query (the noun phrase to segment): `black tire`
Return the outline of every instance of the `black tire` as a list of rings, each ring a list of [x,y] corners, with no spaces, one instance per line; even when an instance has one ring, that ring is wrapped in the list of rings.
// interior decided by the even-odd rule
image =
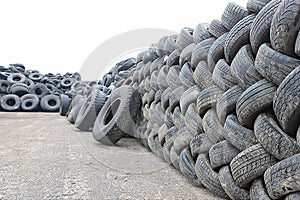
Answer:
[[[23,83],[27,80],[26,79],[25,75],[24,75],[20,73],[13,73],[11,74],[7,77],[7,81],[11,84],[10,85],[16,84],[14,83]]]
[[[210,141],[205,133],[199,133],[198,135],[194,136],[192,140],[190,142],[190,147],[193,158],[196,160],[199,155],[202,154],[206,154],[208,153],[210,149],[214,144],[212,141]]]
[[[279,162],[274,165],[267,170],[264,175],[264,179],[269,196],[273,199],[278,199],[288,194],[300,191],[300,183],[299,185],[300,177],[300,154],[297,154],[293,156]]]
[[[282,0],[266,0],[270,2],[264,7],[261,10],[257,15],[253,22],[250,32],[250,41],[253,52],[256,56],[256,54],[260,46],[264,43],[270,42],[270,29],[272,20],[275,13],[281,1]],[[250,2],[252,1],[254,0],[250,0]]]
[[[192,87],[197,84],[195,83],[193,77],[192,79],[193,72],[191,68],[191,65],[189,63],[185,63],[182,68],[179,74],[179,78],[182,84],[186,86],[188,88]]]
[[[180,53],[181,52],[177,49],[175,49],[175,50],[171,52],[166,61],[166,65],[169,67],[172,67],[174,65],[179,65]]]
[[[1,106],[4,111],[16,111],[20,108],[21,102],[20,98],[16,95],[12,94],[9,94],[2,96],[0,100],[1,102]]]
[[[165,110],[169,107],[169,99],[172,92],[173,91],[172,88],[168,87],[168,88],[164,90],[161,96],[161,105],[164,111]]]
[[[263,44],[259,49],[256,58],[255,63],[255,67],[258,72],[264,77],[271,82],[277,85],[280,85],[286,76],[290,73],[297,67],[300,65],[300,60],[290,57],[272,49],[269,44]]]
[[[44,96],[41,100],[40,105],[43,111],[48,112],[55,112],[59,111],[60,103],[60,98],[58,96],[54,95],[48,95]]]
[[[172,114],[169,106],[165,111],[165,114],[164,121],[168,128],[170,128],[174,126],[174,123],[172,118]]]
[[[247,7],[246,5],[247,10],[251,13],[259,13],[262,8],[266,6],[265,5],[271,1],[272,0],[248,0],[247,3]]]
[[[48,93],[49,95],[49,91],[48,89],[45,85],[41,83],[39,83],[35,84],[30,90],[30,93],[35,95],[40,98],[41,98],[47,95]]]
[[[197,109],[200,116],[205,114],[206,111],[210,108],[216,105],[217,102],[222,95],[223,95],[224,91],[217,86],[214,85],[214,86],[209,87],[201,91],[197,99]]]
[[[246,9],[239,5],[233,2],[229,2],[231,3],[228,3],[222,15],[221,20],[221,24],[229,30],[233,28],[235,25],[235,24],[248,15],[248,11]]]
[[[9,92],[16,95],[20,97],[24,95],[29,93],[29,88],[26,84],[22,83],[16,83],[12,85],[9,88]]]
[[[67,113],[69,109],[70,103],[71,105],[71,100],[68,96],[64,94],[60,94],[59,97],[60,95],[60,100],[61,104],[60,105],[59,114],[62,116],[66,116]]]
[[[184,148],[189,147],[189,144],[191,140],[194,136],[195,135],[192,135],[185,127],[179,130],[183,131],[178,135],[174,141],[173,146],[174,150],[178,156],[179,155],[180,155]]]
[[[242,151],[258,143],[257,139],[253,131],[244,127],[241,125],[239,123],[236,116],[234,115],[229,115],[226,119],[224,127],[224,135],[225,139],[229,142],[235,147]]]
[[[222,187],[228,196],[232,199],[237,199],[246,200],[250,199],[250,195],[248,190],[243,189],[236,185],[233,179],[229,166],[223,166],[219,171],[218,177]]]
[[[158,80],[157,79],[158,75],[158,71],[156,70],[152,72],[150,78],[150,84],[151,88],[155,90],[155,91],[159,90],[158,85]]]
[[[224,124],[227,116],[230,114],[235,112],[236,108],[236,103],[243,92],[242,88],[240,86],[236,85],[227,90],[220,98],[217,102],[216,106],[216,110],[218,118],[221,124]]]
[[[194,43],[198,44],[199,43],[204,40],[208,39],[209,38],[213,36],[208,32],[208,26],[207,24],[199,23],[195,28],[193,34],[193,39]]]
[[[9,82],[6,80],[0,80],[0,93],[3,94],[7,94],[8,92]]]
[[[197,159],[195,166],[195,171],[198,178],[203,185],[210,191],[214,194],[220,197],[224,198],[228,198],[227,194],[225,192],[222,187],[218,177],[218,173],[211,168],[208,157],[204,154],[200,154]]]
[[[253,180],[264,174],[266,170],[277,162],[275,158],[264,150],[260,143],[251,147],[246,149],[240,153],[231,161],[230,166],[231,170],[235,183],[239,186],[243,188],[247,188],[251,182]]]
[[[274,111],[279,123],[285,132],[291,136],[295,138],[297,130],[300,124],[299,117],[300,119],[300,97],[299,99],[300,91],[299,83],[300,81],[300,66],[294,70],[284,79],[282,83],[279,87],[275,95],[274,100]]]
[[[300,198],[300,192],[296,192],[298,193],[291,193],[287,195],[286,195],[284,200],[299,200]]]
[[[195,135],[200,133],[203,132],[202,119],[198,114],[196,110],[196,106],[195,103],[193,103],[189,105],[184,117],[185,123],[185,125],[187,129],[191,134]]]
[[[209,140],[213,142],[214,144],[220,142],[224,140],[223,127],[219,121],[216,113],[214,109],[209,109],[204,116],[202,121],[203,125],[203,129]]]
[[[231,145],[228,141],[224,140],[215,144],[210,148],[209,153],[210,163],[212,168],[215,169],[222,166],[229,164],[234,157],[241,152],[240,151],[240,150]]]
[[[276,85],[270,82],[265,79],[262,80],[256,83],[243,92],[239,99],[238,100],[236,106],[236,111],[238,119],[241,125],[245,126],[248,128],[253,128],[254,121],[259,113],[263,112],[262,111],[272,107],[273,100],[277,87]]]
[[[37,110],[39,106],[39,98],[35,95],[31,94],[27,94],[21,97],[21,109],[24,111],[37,111]]]
[[[294,51],[295,43],[300,27],[300,20],[297,19],[300,14],[300,2],[297,0],[283,0],[278,7],[273,17],[271,25],[270,34],[271,45],[275,50],[287,55],[296,56]]]
[[[180,55],[179,61],[179,65],[182,66],[187,62],[191,63],[192,55],[192,53],[196,45],[193,43],[190,44],[182,50],[182,51]]]
[[[212,78],[212,76],[211,72],[207,69],[207,63],[205,61],[201,61],[197,66],[193,74],[193,78],[195,82],[202,90],[209,87],[214,85]]]
[[[176,66],[172,66],[169,70],[168,74],[167,75],[167,80],[168,84],[173,90],[181,86],[181,82],[179,78],[179,74],[181,69],[177,64]]]
[[[218,60],[224,58],[224,47],[226,39],[227,39],[228,33],[225,33],[215,40],[213,44],[211,46],[208,52],[207,58],[208,68],[211,71],[209,72],[213,72],[213,71]]]
[[[190,182],[194,185],[198,187],[204,187],[198,179],[195,172],[195,163],[192,156],[191,155],[189,147],[187,147],[180,153],[179,166],[180,170],[182,173],[188,180]]]
[[[154,103],[159,104],[157,103],[161,102],[161,98],[162,92],[161,90],[157,90],[155,94]]]
[[[165,66],[167,65],[163,66],[160,70],[158,74],[157,80],[158,86],[161,91],[163,91],[169,87],[169,86],[167,82],[167,78],[168,70],[169,70],[167,66]]]
[[[224,54],[227,62],[230,64],[232,61],[234,57],[240,48],[245,45],[250,43],[249,39],[249,35],[252,23],[255,17],[253,14],[246,17],[241,20],[231,29],[225,42],[224,50]]]
[[[185,28],[182,28],[176,40],[176,44],[177,48],[181,51],[190,44],[193,43],[193,31],[194,31],[193,29],[188,27],[183,27]]]
[[[275,119],[275,118],[272,114],[268,113],[261,113],[257,118],[255,122],[254,128],[254,132],[258,140],[265,150],[268,152],[276,158],[280,160],[293,156],[295,154],[300,153],[300,147],[297,143],[295,139],[289,136],[281,130]]]
[[[42,79],[43,78],[45,77],[41,74],[37,72],[32,72],[34,73],[30,73],[28,76],[29,79],[35,82],[40,82]]]
[[[103,144],[110,145],[115,144],[119,140],[126,134],[131,134],[135,128],[137,124],[138,120],[140,120],[141,98],[139,93],[130,86],[125,86],[120,87],[114,90],[104,105],[99,113],[94,125],[93,132],[94,139],[99,142]]]
[[[180,109],[183,115],[185,115],[188,108],[190,104],[195,103],[196,103],[197,98],[201,90],[199,86],[195,85],[196,86],[191,87],[185,91],[182,95],[180,99]]]
[[[180,157],[176,152],[173,147],[172,145],[170,152],[170,159],[171,163],[175,169],[180,170],[179,165],[179,161]]]
[[[105,102],[106,98],[106,94],[97,89],[95,89],[88,97],[83,105],[80,110],[78,114],[78,116],[75,122],[75,127],[83,131],[87,131],[91,128],[93,128],[93,126],[98,114],[103,106]]]
[[[213,19],[215,20],[212,20],[209,26],[208,30],[211,35],[212,35],[216,38],[217,38],[229,31],[229,30],[224,27],[218,19]]]
[[[158,141],[160,142],[161,146],[163,146],[165,142],[165,137],[167,133],[169,128],[168,127],[166,124],[164,124],[159,128],[158,133]]]
[[[263,78],[257,71],[254,64],[255,63],[253,54],[252,53],[251,46],[249,45],[244,45],[238,52],[232,62],[230,68],[232,75],[235,79],[237,83],[241,88],[246,89],[257,82]]]
[[[299,32],[295,43],[295,52],[299,57],[300,55],[300,34]]]
[[[209,50],[213,43],[214,43],[215,39],[216,38],[212,37],[205,40],[204,40],[197,44],[192,52],[191,61],[191,65],[195,67],[197,66],[200,61],[207,61],[208,54]]]
[[[231,73],[230,68],[225,59],[220,59],[217,63],[215,67],[212,75],[212,79],[216,85],[225,91],[234,86],[235,84],[236,86],[236,82]]]
[[[172,121],[173,121],[175,126],[179,129],[184,128],[185,126],[184,116],[182,114],[179,107],[177,106],[174,110],[172,116]]]
[[[182,95],[186,90],[187,89],[183,86],[181,86],[177,88],[173,90],[174,91],[170,94],[169,99],[169,104],[172,114],[177,106],[181,106],[179,104],[180,99]]]
[[[259,179],[255,179],[252,183],[250,189],[250,196],[251,200],[271,200],[271,199],[268,195],[267,191],[264,184],[263,178],[257,178]]]
[[[175,35],[171,35],[170,37],[169,35],[165,42],[164,48],[168,56],[171,52],[172,52],[177,48],[176,43],[177,37],[179,36]]]

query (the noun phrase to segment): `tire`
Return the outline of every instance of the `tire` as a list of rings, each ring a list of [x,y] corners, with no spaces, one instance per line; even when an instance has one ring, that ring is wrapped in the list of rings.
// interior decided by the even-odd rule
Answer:
[[[252,183],[250,189],[250,196],[251,200],[271,200],[271,199],[268,195],[267,191],[264,184],[263,178],[257,178],[259,179],[255,179]]]
[[[233,28],[235,25],[237,23],[242,19],[248,15],[248,11],[244,8],[236,3],[231,2],[229,3],[228,3],[222,15],[221,20],[221,24],[226,28],[229,30]]]
[[[224,198],[228,198],[227,194],[225,192],[222,187],[218,177],[218,173],[211,168],[208,157],[204,154],[200,154],[197,159],[195,166],[195,171],[198,178],[203,185],[210,191],[214,194],[220,197]]]
[[[177,88],[173,90],[173,91],[170,95],[169,99],[169,103],[171,111],[172,114],[177,106],[181,106],[179,105],[180,99],[182,95],[186,90],[187,89],[183,86],[181,86]]]
[[[192,140],[190,142],[190,147],[193,158],[196,160],[199,155],[202,154],[206,154],[208,153],[210,149],[214,144],[212,141],[210,141],[205,133],[199,133],[198,135],[194,136]]]
[[[233,179],[229,166],[223,166],[220,170],[218,176],[220,182],[222,187],[226,193],[230,198],[231,199],[237,199],[246,200],[250,199],[250,195],[248,190],[243,189],[236,185]]]
[[[75,124],[76,120],[78,116],[78,114],[82,106],[86,100],[87,99],[83,96],[79,95],[77,95],[73,100],[70,107],[71,109],[68,115],[68,121],[73,124]]]
[[[150,77],[150,84],[151,88],[155,90],[155,91],[159,90],[158,85],[157,77],[158,75],[158,71],[156,70],[154,71],[153,71]]]
[[[234,57],[240,48],[245,45],[250,43],[249,39],[249,35],[252,23],[255,17],[253,14],[246,17],[241,20],[231,29],[225,42],[224,50],[224,54],[227,62],[230,64],[232,61]]]
[[[258,140],[265,150],[279,160],[281,160],[292,156],[296,154],[300,153],[300,147],[297,143],[295,139],[289,136],[281,130],[275,119],[275,118],[272,114],[268,113],[261,113],[257,118],[255,122],[254,131],[255,134]]]
[[[290,73],[297,67],[300,65],[300,60],[290,57],[272,49],[269,44],[263,44],[259,49],[256,58],[255,63],[255,67],[258,72],[264,77],[271,82],[279,86],[289,73]]]
[[[169,35],[165,42],[164,48],[168,56],[171,52],[172,52],[177,48],[176,43],[177,37],[179,36],[175,35],[171,35],[170,37]]]
[[[176,66],[172,66],[169,70],[169,71],[167,75],[167,81],[169,86],[174,90],[179,87],[181,86],[181,82],[179,78],[179,74],[181,69],[177,64]]]
[[[154,103],[158,104],[159,103],[161,102],[161,98],[162,92],[161,90],[157,90],[155,94]]]
[[[248,128],[253,128],[254,121],[259,113],[271,107],[272,107],[273,100],[275,93],[277,89],[277,86],[270,82],[265,79],[262,80],[256,83],[243,92],[239,99],[238,100],[236,106],[236,111],[238,119],[241,125],[242,125]]]
[[[225,91],[234,86],[235,84],[236,86],[236,82],[231,73],[230,68],[225,59],[220,59],[217,63],[215,67],[212,75],[212,79],[216,85]]]
[[[106,98],[106,94],[97,89],[95,89],[88,97],[83,105],[80,110],[78,114],[78,116],[75,123],[75,127],[80,130],[84,131],[88,131],[91,128],[93,128],[93,126],[98,114],[103,106],[105,102]]]
[[[174,123],[172,118],[172,114],[169,106],[165,111],[165,114],[164,121],[167,127],[170,128],[174,126]]]
[[[300,35],[299,32],[295,43],[295,52],[299,57],[300,55]]]
[[[210,108],[216,105],[217,102],[219,98],[223,95],[224,91],[219,88],[219,87],[214,85],[201,91],[197,99],[197,109],[200,116],[205,114],[206,111]]]
[[[44,96],[41,100],[40,105],[43,111],[48,112],[55,112],[59,111],[60,103],[60,98],[58,96],[54,95],[48,95]]]
[[[59,114],[62,116],[66,116],[67,113],[70,105],[71,104],[71,100],[68,96],[64,94],[60,94],[59,97],[60,95],[60,100],[61,104],[60,105]]]
[[[194,185],[198,187],[203,187],[202,183],[199,181],[196,175],[195,170],[195,163],[191,154],[189,147],[184,148],[180,154],[179,165],[180,170],[182,173],[188,180],[190,182]]]
[[[179,129],[183,128],[184,126],[185,128],[185,124],[184,117],[181,112],[179,107],[177,106],[174,110],[173,114],[172,115],[172,119],[173,121],[175,126]]]
[[[163,91],[169,87],[168,83],[167,82],[167,78],[168,70],[169,70],[167,66],[165,66],[167,65],[163,66],[160,70],[158,74],[157,81],[158,86],[161,91]]]
[[[2,96],[0,100],[2,109],[5,111],[16,111],[20,108],[21,102],[20,98],[16,95],[12,94],[8,94],[3,96]]]
[[[166,61],[166,65],[169,67],[171,67],[175,65],[179,65],[180,54],[181,52],[177,49],[175,49],[175,50],[171,52]]]
[[[195,67],[198,65],[200,61],[207,61],[208,54],[209,50],[213,43],[214,43],[215,39],[216,38],[212,37],[205,40],[204,40],[196,45],[192,52],[191,61],[191,65]]]
[[[34,85],[30,90],[30,94],[33,94],[40,98],[41,98],[49,94],[49,90],[48,89],[45,85],[41,83],[38,83]]]
[[[253,13],[259,13],[262,9],[263,8],[267,5],[266,4],[270,2],[272,0],[249,0],[247,1],[247,5],[246,7],[248,11],[248,12]]]
[[[279,162],[274,165],[267,170],[264,175],[264,179],[269,196],[273,199],[278,199],[288,194],[300,191],[300,187],[299,183],[300,179],[300,154],[297,154],[293,156]]]
[[[188,130],[185,127],[179,130],[182,130],[181,134],[178,135],[174,141],[173,147],[175,152],[176,152],[177,155],[180,155],[184,148],[189,147],[189,144],[191,140],[193,137],[193,135],[187,131]]]
[[[212,35],[216,38],[217,38],[229,31],[229,30],[224,27],[218,19],[213,19],[215,20],[212,20],[209,26],[208,30],[211,35]]]
[[[182,28],[177,38],[176,43],[177,48],[181,51],[190,44],[193,43],[193,32],[194,30],[188,27],[183,27],[185,28]]]
[[[26,79],[25,75],[24,75],[20,73],[14,73],[10,74],[7,78],[7,82],[8,81],[10,85],[12,85],[16,83],[23,83],[27,80]]]
[[[291,193],[287,195],[286,195],[284,200],[296,200],[300,199],[300,192],[296,192],[298,193]]]
[[[158,41],[157,45],[157,49],[156,51],[160,58],[161,57],[162,57],[166,55],[165,48],[164,50],[165,43],[168,37],[169,36],[165,36],[163,37]]]
[[[300,101],[299,97],[300,93],[300,89],[299,85],[300,79],[300,67],[298,67],[290,73],[283,81],[276,92],[274,99],[273,108],[280,125],[287,134],[295,138],[297,130],[300,124],[299,117],[300,119]]]
[[[24,111],[37,111],[37,110],[39,106],[39,98],[35,95],[31,94],[27,94],[21,97],[21,109]]]
[[[135,128],[140,118],[141,100],[139,93],[130,86],[122,86],[122,87],[115,89],[106,102],[99,113],[95,122],[93,130],[93,135],[95,140],[101,143],[106,145],[110,145],[114,144],[122,138],[126,134],[131,134]]]
[[[251,46],[249,45],[244,45],[238,52],[232,62],[230,67],[231,73],[234,78],[239,86],[244,90],[248,88],[252,85],[264,78],[257,71],[254,64],[255,64],[254,57],[252,53]]]
[[[229,115],[226,119],[224,127],[224,135],[225,139],[235,147],[242,151],[258,143],[257,139],[253,131],[239,124],[237,117],[234,115]]]
[[[35,73],[30,73],[28,76],[29,79],[35,82],[39,82],[45,77],[43,75],[37,72],[33,72]]]
[[[165,137],[167,133],[169,128],[168,128],[166,124],[164,124],[159,128],[158,133],[158,139],[162,147],[163,146],[164,146],[165,141]]]
[[[243,92],[242,88],[240,86],[236,85],[227,90],[220,98],[217,102],[216,107],[216,112],[219,120],[221,124],[224,124],[228,115],[235,112],[236,108],[236,104],[240,96]]]
[[[210,148],[209,153],[210,163],[212,168],[215,169],[222,166],[227,165],[228,165],[235,156],[240,153],[240,150],[231,145],[228,141],[224,140],[215,144]]]
[[[210,72],[213,72],[214,69],[216,64],[220,59],[225,58],[224,55],[224,47],[226,39],[227,39],[228,33],[225,33],[215,40],[211,46],[208,52],[207,58],[208,68]]]
[[[219,121],[215,111],[214,109],[209,109],[204,116],[202,121],[203,123],[203,129],[209,140],[213,142],[214,144],[220,142],[224,140],[223,127]]]
[[[282,53],[290,56],[295,57],[294,49],[296,40],[300,27],[300,22],[298,19],[300,12],[300,2],[297,0],[283,0],[278,7],[273,17],[271,25],[270,34],[270,38],[273,49]]]
[[[195,44],[197,44],[213,36],[209,33],[207,24],[199,23],[195,28],[193,34],[193,40]]]
[[[185,91],[182,95],[180,99],[180,109],[183,115],[185,115],[188,108],[190,104],[195,103],[196,103],[197,98],[201,91],[200,87],[196,85],[192,87],[191,87]]]
[[[172,164],[175,169],[180,170],[179,165],[179,161],[180,157],[175,151],[173,147],[171,147],[170,154],[170,159]]]
[[[214,85],[212,78],[212,74],[211,73],[207,68],[207,63],[205,61],[201,61],[197,66],[193,74],[193,78],[196,84],[203,90],[209,87]]]
[[[9,82],[6,80],[0,80],[0,93],[3,94],[7,94],[8,92]]]
[[[190,44],[182,50],[181,54],[180,55],[179,61],[179,65],[182,66],[187,62],[191,63],[192,53],[196,45],[193,43]]]
[[[169,87],[168,88],[164,90],[161,96],[161,105],[163,110],[166,110],[169,106],[169,99],[171,94],[173,90]]]
[[[29,88],[26,84],[22,83],[16,83],[12,85],[9,88],[9,92],[16,95],[20,97],[24,95],[29,93]]]
[[[199,116],[196,110],[196,106],[195,103],[191,103],[193,104],[190,104],[185,114],[184,119],[185,121],[185,125],[187,129],[191,134],[196,135],[203,132],[202,118]]]
[[[271,0],[273,1],[267,0],[263,0],[265,1],[269,1],[269,3],[264,7],[261,10],[257,15],[253,22],[250,32],[250,41],[253,52],[256,55],[259,48],[263,43],[269,43],[270,41],[270,29],[272,20],[275,13],[281,1],[282,0]]]
[[[243,188],[247,188],[251,182],[253,180],[264,174],[266,170],[277,162],[275,158],[264,150],[260,143],[251,147],[246,149],[240,153],[231,161],[230,166],[233,177],[234,180],[237,185]]]
[[[191,65],[189,63],[185,63],[182,68],[179,74],[179,78],[182,84],[186,86],[188,88],[192,87],[197,84],[195,83],[193,77],[192,79],[193,72],[191,68]]]

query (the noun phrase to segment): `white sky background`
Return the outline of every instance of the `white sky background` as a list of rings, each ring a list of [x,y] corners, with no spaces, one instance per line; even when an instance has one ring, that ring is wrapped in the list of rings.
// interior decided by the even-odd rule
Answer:
[[[0,12],[1,25],[0,42],[0,65],[6,66],[11,63],[22,63],[29,69],[36,69],[43,73],[62,73],[78,71],[90,53],[103,42],[112,37],[121,33],[135,29],[146,28],[160,28],[178,31],[185,26],[193,28],[200,22],[204,22],[208,23],[213,19],[220,19],[222,13],[226,6],[230,1],[226,0],[186,0],[182,1],[160,0],[143,1],[139,0],[111,0],[107,1],[93,0],[53,0],[49,1],[33,0],[11,0],[7,1],[1,1]],[[236,3],[246,7],[247,0],[232,0]]]

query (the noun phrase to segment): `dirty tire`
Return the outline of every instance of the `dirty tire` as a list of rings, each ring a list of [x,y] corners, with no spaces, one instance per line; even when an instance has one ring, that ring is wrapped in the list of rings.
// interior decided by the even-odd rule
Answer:
[[[197,135],[193,137],[193,138],[190,142],[190,147],[192,155],[194,159],[197,159],[198,155],[203,154],[204,154],[208,153],[210,149],[214,144],[214,143],[210,141],[205,133],[201,133]]]
[[[272,0],[248,0],[247,3],[246,7],[249,12],[252,13],[259,13],[262,8],[266,6],[266,4],[270,2]]]
[[[199,63],[194,71],[193,76],[193,78],[195,82],[202,90],[211,86],[214,85],[212,78],[212,74],[211,73],[207,68],[207,63],[204,61],[199,62]]]
[[[2,109],[6,111],[16,111],[20,108],[21,102],[20,98],[16,95],[12,94],[8,94],[3,96],[2,96],[0,100]]]
[[[239,99],[238,100],[236,106],[236,111],[238,119],[241,124],[242,125],[247,127],[248,128],[252,128],[254,123],[254,121],[258,114],[264,110],[268,108],[272,107],[273,99],[276,91],[278,87],[274,84],[265,79],[262,80],[256,83],[243,92]]]
[[[267,191],[264,184],[263,178],[257,178],[259,179],[255,179],[252,183],[250,189],[250,196],[251,200],[271,200],[271,199],[268,195]]]
[[[139,93],[130,86],[122,86],[119,88],[115,89],[106,102],[99,113],[94,125],[93,132],[94,139],[103,144],[110,145],[115,144],[119,140],[126,134],[132,134],[140,117],[139,111],[141,106],[141,98]]]
[[[59,114],[62,116],[66,116],[67,113],[70,105],[71,103],[71,99],[66,95],[65,94],[61,94],[60,97],[61,106],[60,104]]]
[[[196,103],[197,98],[201,90],[199,86],[195,85],[196,86],[191,87],[185,91],[182,95],[180,99],[180,108],[183,115],[185,115],[186,112],[190,104],[195,103]]]
[[[224,58],[224,47],[226,39],[227,39],[228,33],[225,33],[215,40],[211,46],[208,52],[207,58],[207,62],[208,68],[210,72],[213,72],[215,66],[219,59]]]
[[[193,72],[190,64],[189,63],[185,63],[182,67],[182,68],[179,74],[179,78],[182,84],[186,86],[187,88],[194,87],[192,86],[196,85],[193,78],[192,79]]]
[[[290,193],[300,191],[300,183],[299,185],[300,177],[300,154],[297,154],[293,156],[279,162],[274,165],[267,170],[264,175],[264,179],[269,196],[273,199],[278,199]]]
[[[27,94],[21,97],[21,109],[24,111],[36,111],[38,109],[39,105],[39,98],[35,95],[31,94]]]
[[[277,123],[274,116],[272,114],[268,113],[261,113],[257,118],[255,122],[254,128],[254,132],[258,140],[265,150],[275,157],[276,158],[280,160],[293,156],[295,154],[300,153],[300,147],[297,143],[295,139],[289,136],[281,130],[281,129]]]
[[[194,49],[192,53],[191,61],[191,65],[195,67],[197,66],[200,61],[206,61],[208,56],[208,52],[212,44],[214,43],[215,39],[216,38],[212,37],[210,38],[205,40],[197,44]]]
[[[300,124],[299,117],[300,119],[300,97],[299,99],[300,92],[300,86],[299,88],[300,80],[300,66],[294,70],[284,79],[282,83],[279,87],[275,95],[274,100],[274,104],[273,108],[280,125],[286,133],[295,138],[297,130]]]
[[[234,86],[235,84],[236,86],[236,82],[231,73],[230,67],[226,61],[225,59],[220,59],[217,63],[215,67],[212,75],[212,79],[216,85],[225,91]]]
[[[243,188],[247,188],[251,182],[253,180],[264,174],[266,170],[277,162],[275,158],[271,155],[265,151],[261,144],[257,144],[247,149],[246,149],[240,153],[231,161],[230,166],[231,170],[235,183],[239,186]]]
[[[229,30],[222,25],[220,21],[221,20],[215,19],[213,20],[212,20],[210,24],[208,29],[209,33],[215,37],[216,38],[217,38],[229,31]]]
[[[237,23],[242,19],[248,15],[248,13],[246,9],[239,5],[233,2],[229,2],[231,3],[228,3],[222,15],[221,20],[221,24],[229,30],[233,28],[235,25]]]
[[[49,95],[49,91],[48,89],[45,85],[41,83],[39,83],[35,84],[31,89],[30,92],[31,94],[35,94],[37,97],[41,98],[47,95],[48,93]]]
[[[58,96],[54,95],[48,95],[44,96],[41,100],[40,105],[43,111],[48,112],[55,112],[59,111],[60,103],[60,98]]]
[[[202,119],[198,114],[196,110],[196,106],[195,103],[191,103],[193,104],[190,104],[185,114],[184,118],[186,127],[189,132],[195,135],[200,133],[203,132]]]
[[[193,39],[194,43],[198,44],[199,43],[204,40],[209,38],[213,36],[208,32],[208,29],[207,24],[205,24],[199,23],[195,28],[193,34]]]
[[[203,129],[209,140],[213,142],[213,143],[217,143],[222,141],[224,140],[223,127],[221,123],[219,121],[215,110],[213,109],[209,109],[204,116],[202,121],[203,125]]]
[[[182,28],[176,40],[176,44],[177,48],[181,51],[190,44],[193,43],[193,31],[194,31],[193,29],[188,27],[183,27],[185,28]]]

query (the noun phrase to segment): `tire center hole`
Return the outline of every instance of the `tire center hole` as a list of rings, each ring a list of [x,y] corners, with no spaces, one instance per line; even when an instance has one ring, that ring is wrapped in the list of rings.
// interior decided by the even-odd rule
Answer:
[[[56,105],[56,101],[52,99],[48,101],[48,104],[51,106],[55,106]]]
[[[7,105],[12,106],[14,106],[16,103],[17,102],[13,99],[8,99],[7,101]]]
[[[104,121],[104,125],[107,125],[112,119],[114,115],[117,111],[120,105],[121,101],[120,99],[116,99],[110,106],[105,115]]]

